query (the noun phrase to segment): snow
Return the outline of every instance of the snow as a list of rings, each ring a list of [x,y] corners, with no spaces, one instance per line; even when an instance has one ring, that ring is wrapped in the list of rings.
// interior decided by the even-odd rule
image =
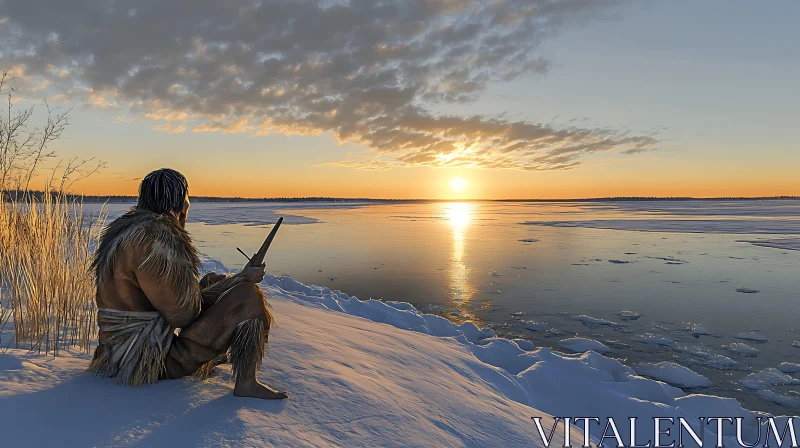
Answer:
[[[742,354],[750,356],[756,356],[760,353],[759,350],[746,344],[742,343],[732,343],[728,345],[723,347],[733,352]]]
[[[633,338],[634,340],[645,343],[649,344],[667,346],[671,347],[675,345],[671,339],[667,337],[652,333],[644,333]]]
[[[794,363],[784,362],[779,365],[777,369],[782,372],[788,374],[796,373],[800,373],[800,363]]]
[[[634,368],[637,374],[665,382],[669,384],[681,387],[698,388],[710,387],[711,383],[706,377],[698,374],[686,367],[670,362],[660,362],[655,364],[651,363],[642,364]]]
[[[189,377],[134,389],[116,386],[112,380],[82,374],[89,362],[88,355],[66,353],[56,359],[12,349],[0,356],[0,428],[5,446],[120,446],[136,444],[147,446],[497,446],[509,447],[542,446],[531,416],[543,417],[543,427],[553,426],[549,415],[614,417],[622,435],[629,432],[628,417],[682,417],[695,422],[698,416],[720,415],[745,418],[745,437],[755,439],[755,413],[742,408],[735,399],[689,394],[667,384],[638,376],[633,369],[595,352],[601,342],[576,338],[561,341],[567,346],[592,345],[591,351],[571,356],[535,346],[529,341],[498,339],[492,330],[479,328],[471,322],[458,325],[400,302],[362,301],[325,287],[305,285],[288,277],[267,277],[262,285],[276,315],[267,358],[259,375],[262,381],[293,393],[289,400],[274,403],[231,396],[230,367],[225,364],[205,383]],[[582,433],[572,430],[572,446],[582,446]]]
[[[530,341],[525,339],[513,339],[512,342],[516,343],[519,348],[526,351],[531,351],[536,349],[535,345]]]
[[[362,302],[363,309],[390,326],[327,309],[322,296],[265,287],[276,318],[268,355],[259,379],[293,395],[286,401],[270,402],[232,397],[229,365],[218,368],[219,373],[204,383],[191,379],[166,381],[136,389],[117,386],[112,380],[81,374],[88,364],[87,355],[63,356],[55,359],[45,356],[27,356],[25,350],[11,350],[0,358],[0,428],[4,446],[117,446],[135,444],[146,446],[416,446],[534,446],[539,436],[529,417],[543,415],[543,426],[553,425],[547,415],[524,404],[525,393],[513,375],[477,359],[466,339],[440,338],[394,327],[419,324],[423,332],[440,331],[427,326],[424,317],[377,302]],[[340,301],[340,308],[360,309],[353,299]],[[475,337],[486,335],[473,327],[464,326]],[[47,422],[47,431],[41,431],[41,422]]]
[[[739,339],[752,341],[757,342],[767,342],[770,340],[764,335],[758,331],[753,331],[747,332],[740,333],[734,336],[735,338]]]
[[[559,345],[574,352],[581,352],[594,351],[600,353],[606,353],[611,350],[609,347],[599,341],[583,338],[570,338],[560,341]]]

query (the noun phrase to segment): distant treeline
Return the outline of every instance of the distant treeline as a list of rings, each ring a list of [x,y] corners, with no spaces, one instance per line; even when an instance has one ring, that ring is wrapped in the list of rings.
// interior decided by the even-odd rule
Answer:
[[[684,197],[613,197],[562,199],[509,199],[487,200],[457,200],[461,202],[483,202],[487,201],[500,202],[623,202],[646,201],[716,201],[721,200],[744,201],[773,200],[800,200],[800,196],[774,196],[772,197],[712,197],[706,198]],[[190,201],[195,202],[338,202],[346,203],[353,202],[387,202],[398,203],[421,202],[448,202],[448,200],[414,199],[390,199],[356,198],[314,197],[282,197],[260,198],[224,197],[202,196],[190,196]],[[136,201],[136,196],[112,195],[99,196],[95,195],[78,195],[68,194],[66,199],[73,200],[81,199],[85,202],[116,203],[128,203]],[[2,192],[6,200],[23,197],[26,192],[11,190]],[[37,201],[41,201],[45,193],[40,191],[31,191],[26,193]]]

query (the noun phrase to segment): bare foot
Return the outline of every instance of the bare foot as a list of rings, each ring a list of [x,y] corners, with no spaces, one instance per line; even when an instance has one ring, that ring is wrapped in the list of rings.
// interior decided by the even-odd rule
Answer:
[[[256,381],[248,382],[237,382],[233,392],[234,396],[241,397],[248,397],[271,400],[274,399],[285,399],[289,397],[288,392],[279,392],[271,388]]]

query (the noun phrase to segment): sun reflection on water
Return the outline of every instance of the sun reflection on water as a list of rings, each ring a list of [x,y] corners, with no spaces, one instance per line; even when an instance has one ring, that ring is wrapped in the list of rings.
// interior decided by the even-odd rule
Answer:
[[[462,312],[462,316],[466,313],[465,306],[471,301],[475,291],[470,283],[469,268],[465,261],[465,236],[472,218],[473,205],[469,203],[446,203],[444,207],[445,214],[452,229],[453,239],[453,247],[451,263],[448,270],[451,298],[456,309]]]

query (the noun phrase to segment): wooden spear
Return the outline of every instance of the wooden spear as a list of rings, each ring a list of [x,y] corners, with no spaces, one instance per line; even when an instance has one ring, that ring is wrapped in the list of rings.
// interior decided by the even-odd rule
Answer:
[[[264,261],[267,252],[283,220],[283,217],[280,217],[267,237],[258,252],[252,256],[249,260],[251,266],[257,267],[261,265]],[[246,256],[246,255],[241,249],[237,247],[237,250],[241,253]]]

